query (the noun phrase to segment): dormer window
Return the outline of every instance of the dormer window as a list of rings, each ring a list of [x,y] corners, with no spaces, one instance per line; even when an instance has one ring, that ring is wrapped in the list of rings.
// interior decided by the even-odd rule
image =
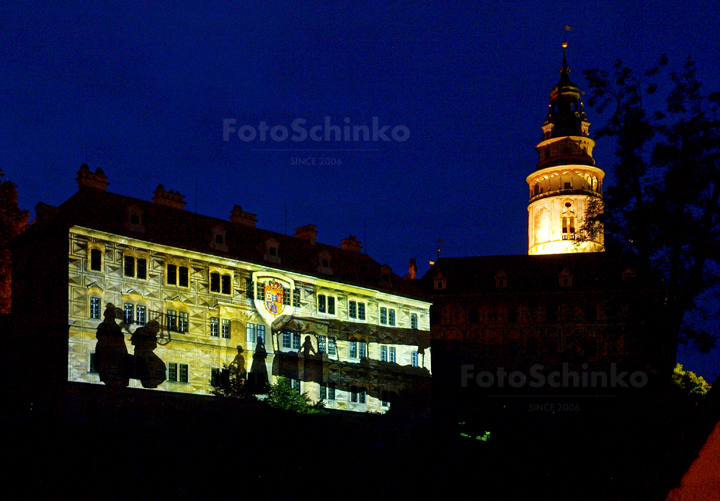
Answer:
[[[442,290],[446,289],[446,286],[447,282],[445,276],[440,273],[435,276],[434,281],[434,289],[437,290]]]
[[[318,272],[325,274],[332,274],[333,272],[331,265],[331,256],[329,252],[325,251],[319,254],[318,258],[319,264],[318,268]]]
[[[210,247],[216,250],[220,251],[227,252],[228,248],[226,244],[226,231],[222,226],[218,226],[212,229],[212,235],[210,243]]]
[[[281,261],[279,253],[279,244],[277,240],[270,238],[265,243],[264,256],[264,260],[275,263],[280,263]]]
[[[495,276],[495,284],[497,288],[503,288],[507,287],[507,278],[506,274],[502,271],[499,271]]]
[[[138,207],[133,205],[127,208],[127,220],[126,224],[129,230],[135,232],[143,233],[145,229],[143,225],[143,211]]]
[[[562,287],[567,287],[572,286],[572,274],[566,267],[559,275],[559,285]]]

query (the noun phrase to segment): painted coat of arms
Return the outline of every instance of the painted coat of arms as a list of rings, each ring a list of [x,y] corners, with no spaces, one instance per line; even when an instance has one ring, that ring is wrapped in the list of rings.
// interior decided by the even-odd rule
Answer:
[[[279,282],[270,280],[264,286],[265,306],[268,312],[274,315],[280,315],[284,308],[283,300],[284,294],[284,288]]]

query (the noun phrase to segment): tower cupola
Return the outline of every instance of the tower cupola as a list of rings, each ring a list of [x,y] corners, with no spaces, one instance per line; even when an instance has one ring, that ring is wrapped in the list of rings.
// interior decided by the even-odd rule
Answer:
[[[592,154],[595,143],[589,136],[589,123],[584,112],[579,88],[569,77],[570,70],[567,61],[567,43],[563,43],[563,61],[558,84],[551,89],[549,110],[542,128],[543,133],[542,140],[536,147],[539,157],[535,170],[527,179],[530,188],[529,219],[529,254],[553,254],[569,252],[599,252],[604,250],[603,235],[598,235],[595,241],[576,242],[576,236],[591,200],[601,200],[604,172],[596,167]]]

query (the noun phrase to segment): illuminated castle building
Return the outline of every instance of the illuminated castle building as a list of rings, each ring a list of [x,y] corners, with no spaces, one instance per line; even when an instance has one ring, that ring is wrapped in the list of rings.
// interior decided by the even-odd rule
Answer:
[[[539,155],[539,160],[535,171],[526,178],[530,189],[528,225],[529,255],[575,252],[603,252],[604,248],[602,231],[593,239],[576,240],[578,230],[591,201],[601,202],[604,172],[596,166],[592,155],[595,142],[588,137],[589,124],[581,103],[579,89],[569,78],[569,68],[564,53],[560,82],[551,90],[549,112],[542,128],[543,138],[536,148]],[[567,44],[562,44],[565,52]]]
[[[84,164],[78,173],[79,192],[58,207],[37,204],[37,221],[14,242],[12,350],[17,354],[15,372],[29,391],[60,392],[69,385],[100,384],[117,387],[154,388],[159,391],[206,394],[236,378],[259,394],[280,376],[288,378],[293,388],[332,409],[385,412],[397,398],[430,384],[429,302],[421,297],[413,286],[361,252],[361,244],[351,235],[338,247],[318,243],[314,224],[298,228],[292,237],[256,228],[256,217],[235,206],[228,221],[184,211],[184,196],[158,186],[151,202],[107,192],[107,176],[99,169],[93,173]]]

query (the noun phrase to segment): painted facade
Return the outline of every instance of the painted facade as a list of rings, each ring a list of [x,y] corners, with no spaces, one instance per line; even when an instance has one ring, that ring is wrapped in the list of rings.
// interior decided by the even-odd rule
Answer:
[[[99,169],[95,174],[84,165],[78,174],[79,192],[58,208],[42,207],[28,236],[42,239],[43,231],[66,236],[67,267],[64,285],[68,323],[67,380],[72,383],[94,383],[206,395],[229,378],[241,378],[258,392],[281,376],[288,378],[295,389],[333,409],[384,412],[401,396],[430,383],[429,303],[411,285],[360,252],[360,243],[351,236],[338,248],[316,242],[314,225],[298,228],[294,238],[255,228],[255,217],[236,206],[229,222],[183,211],[182,196],[159,186],[153,203],[106,192],[107,179]],[[23,280],[37,272],[20,264],[17,269],[18,289],[23,290]],[[17,294],[18,312],[23,312],[24,294]],[[62,272],[53,282],[62,281]]]

